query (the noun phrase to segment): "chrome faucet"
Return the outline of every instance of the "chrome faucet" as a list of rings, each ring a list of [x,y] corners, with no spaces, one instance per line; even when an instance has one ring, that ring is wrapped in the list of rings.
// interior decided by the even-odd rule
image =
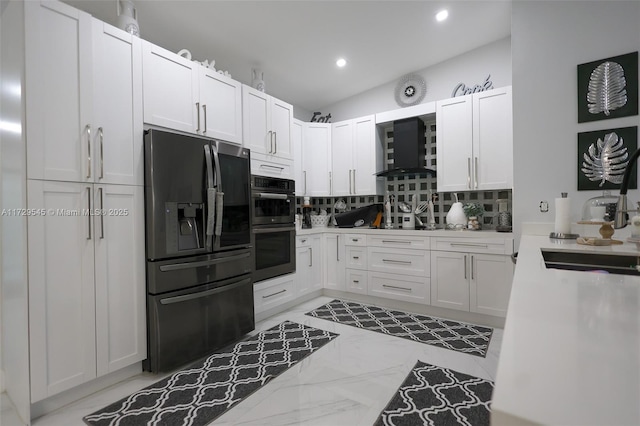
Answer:
[[[616,209],[616,214],[614,224],[614,228],[618,229],[627,226],[628,222],[628,212],[636,212],[639,210],[628,210],[627,205],[627,192],[631,173],[640,155],[640,147],[631,155],[623,177]]]

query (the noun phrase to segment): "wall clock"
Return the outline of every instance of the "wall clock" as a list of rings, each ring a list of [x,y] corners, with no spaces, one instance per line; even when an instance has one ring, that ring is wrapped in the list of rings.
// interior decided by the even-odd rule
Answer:
[[[398,105],[402,107],[417,105],[423,100],[426,94],[426,85],[425,81],[421,76],[414,74],[408,74],[401,78],[395,88],[395,99]]]

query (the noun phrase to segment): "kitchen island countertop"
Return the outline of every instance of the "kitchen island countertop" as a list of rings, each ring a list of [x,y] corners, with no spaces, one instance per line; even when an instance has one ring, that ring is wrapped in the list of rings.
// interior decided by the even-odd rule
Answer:
[[[506,321],[492,404],[492,425],[558,424],[567,425],[640,425],[640,277],[589,272],[546,269],[540,248],[546,249],[639,255],[638,248],[630,243],[614,246],[597,247],[580,245],[573,240],[558,241],[542,236],[522,236]]]

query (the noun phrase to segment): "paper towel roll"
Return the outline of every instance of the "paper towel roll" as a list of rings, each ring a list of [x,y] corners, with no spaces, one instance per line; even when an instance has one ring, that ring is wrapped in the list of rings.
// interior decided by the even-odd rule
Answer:
[[[554,231],[558,234],[571,234],[570,208],[570,198],[555,198],[555,227]]]

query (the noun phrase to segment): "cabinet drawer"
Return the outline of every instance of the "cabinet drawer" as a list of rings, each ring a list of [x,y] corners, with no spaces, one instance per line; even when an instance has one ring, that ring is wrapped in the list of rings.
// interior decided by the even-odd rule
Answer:
[[[345,234],[345,245],[348,246],[359,246],[363,247],[367,245],[367,237],[366,235],[354,234]]]
[[[428,277],[416,277],[403,275],[382,273],[378,272],[368,272],[368,295],[417,303],[430,304],[430,282]]]
[[[374,236],[369,236],[368,241],[368,246],[379,247],[403,248],[412,249],[429,249],[429,237],[410,236],[384,235],[376,235]]]
[[[367,272],[362,270],[346,269],[345,273],[346,279],[346,291],[354,293],[363,294],[368,294],[368,276]]]
[[[258,158],[260,154],[252,154],[251,163],[251,174],[258,175],[293,179],[294,175],[293,170],[293,161],[273,158],[268,159]]]
[[[276,307],[293,299],[295,291],[294,280],[294,274],[290,274],[285,276],[280,277],[270,280],[263,281],[255,285],[254,286],[254,301],[255,313],[263,312]]]
[[[367,249],[364,247],[356,247],[346,246],[346,267],[354,269],[367,270]]]
[[[431,243],[431,250],[448,251],[475,253],[500,254],[513,254],[513,239],[489,238],[432,238]]]
[[[428,251],[418,250],[392,249],[386,249],[374,247],[368,247],[368,269],[371,271],[407,275],[426,277],[430,276],[430,259]]]

